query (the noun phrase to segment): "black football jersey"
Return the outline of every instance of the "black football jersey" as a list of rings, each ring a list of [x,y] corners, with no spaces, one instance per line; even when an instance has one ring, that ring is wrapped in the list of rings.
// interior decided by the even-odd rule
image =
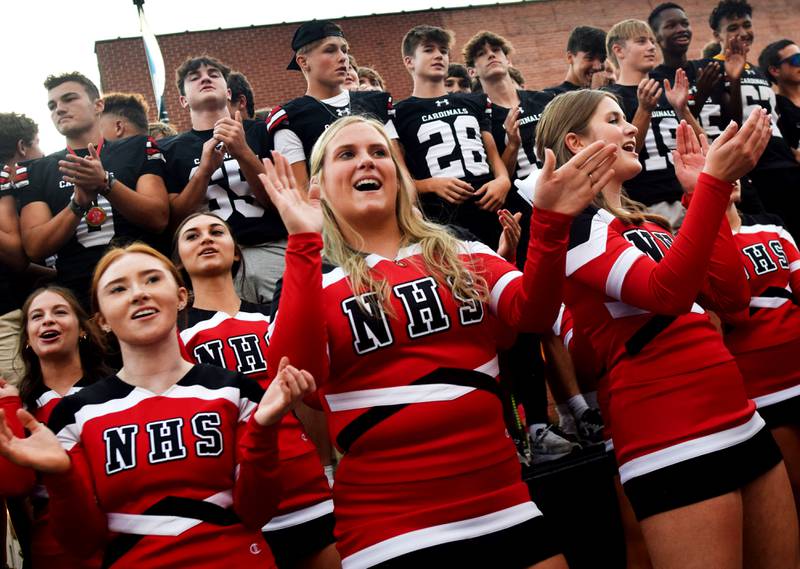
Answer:
[[[236,239],[242,245],[254,245],[285,238],[287,234],[279,215],[274,208],[265,209],[256,199],[236,159],[226,152],[222,165],[212,175],[206,191],[206,209],[222,218],[229,224]],[[213,129],[200,131],[192,129],[162,142],[166,163],[166,182],[168,193],[180,193],[199,167],[203,146],[213,135]],[[269,156],[269,147],[266,141],[266,123],[259,121],[251,126],[246,135],[247,142],[253,152],[260,158]]]
[[[796,106],[791,100],[781,95],[776,95],[777,110],[779,117],[778,122],[778,126],[783,136],[790,148],[800,149],[800,107]]]
[[[284,105],[273,108],[267,120],[271,141],[280,129],[288,129],[295,133],[302,143],[307,165],[314,145],[323,132],[338,118],[355,114],[368,116],[386,124],[394,118],[393,100],[389,93],[374,91],[350,91],[349,96],[349,104],[341,107],[332,106],[308,95],[291,100]]]
[[[113,208],[105,197],[98,195],[96,205],[104,210],[106,218],[100,226],[89,226],[85,218],[80,221],[73,236],[58,252],[55,265],[58,283],[76,292],[81,299],[86,299],[92,272],[97,262],[109,246],[123,244],[137,240],[152,241],[155,236],[127,220]],[[58,164],[69,152],[65,149],[36,160],[22,163],[17,168],[16,194],[20,210],[32,202],[45,202],[54,216],[67,206],[74,192],[74,185],[63,180]],[[148,174],[164,177],[164,158],[161,150],[155,140],[146,135],[138,135],[119,140],[104,142],[100,148],[100,158],[105,169],[114,174],[115,178],[129,188],[135,190],[139,177]],[[78,149],[74,152],[80,156],[88,156],[88,149]]]
[[[406,163],[414,179],[424,179],[434,177],[454,177],[469,182],[476,190],[492,178],[481,136],[482,131],[491,132],[491,104],[485,94],[452,93],[438,98],[410,97],[396,104],[395,125],[399,139],[405,150]]]
[[[519,90],[517,92],[520,102],[520,116],[519,114],[521,145],[518,153],[515,171],[509,173],[512,180],[525,178],[540,165],[540,161],[535,154],[535,132],[542,113],[545,107],[554,96],[551,92]],[[491,117],[492,125],[492,134],[501,157],[506,148],[507,136],[504,125],[510,109],[493,104]]]
[[[742,116],[744,121],[757,107],[763,107],[772,117],[772,137],[753,171],[786,168],[795,168],[800,167],[795,160],[788,143],[783,137],[778,126],[778,118],[776,96],[767,78],[759,68],[748,63],[740,79],[741,96],[743,108]],[[713,59],[719,62],[723,77],[709,98],[709,102],[721,105],[723,94],[730,89],[730,84],[724,74],[724,61],[719,56]],[[731,117],[721,116],[720,128],[724,129]],[[721,130],[710,130],[703,124],[710,137],[715,137]]]
[[[561,84],[544,89],[544,91],[556,96],[567,92],[581,89],[582,87],[579,86],[567,81],[561,82]]]
[[[397,103],[395,111],[395,125],[399,139],[405,151],[405,157],[408,168],[413,177],[418,180],[436,177],[451,177],[458,178],[468,183],[476,190],[493,179],[482,138],[482,131],[491,132],[491,103],[484,93],[467,94],[453,93],[437,98],[411,97]],[[499,225],[496,214],[480,210],[471,199],[458,206],[449,203],[431,192],[421,196],[420,201],[425,214],[431,219],[443,224],[454,224],[466,228],[491,247],[495,247],[499,236]]]
[[[642,171],[635,177],[623,185],[631,198],[648,206],[663,201],[673,202],[681,199],[683,191],[675,174],[671,151],[676,148],[676,133],[679,122],[674,110],[667,101],[666,96],[662,93],[657,105],[651,114],[650,126],[644,136],[644,144],[639,153],[639,160],[642,165]],[[631,123],[638,107],[637,86],[625,86],[616,84],[605,87],[604,89],[615,94],[620,100],[627,119]],[[643,136],[640,132],[637,137]]]

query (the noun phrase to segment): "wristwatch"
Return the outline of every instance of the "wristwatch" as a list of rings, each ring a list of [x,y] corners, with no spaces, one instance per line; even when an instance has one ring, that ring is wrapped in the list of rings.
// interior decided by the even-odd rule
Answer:
[[[99,194],[105,197],[109,194],[116,180],[114,173],[110,171],[105,171],[105,186],[98,191]]]
[[[75,199],[74,193],[68,204],[69,209],[79,218],[82,218],[87,212],[89,208],[81,206]]]

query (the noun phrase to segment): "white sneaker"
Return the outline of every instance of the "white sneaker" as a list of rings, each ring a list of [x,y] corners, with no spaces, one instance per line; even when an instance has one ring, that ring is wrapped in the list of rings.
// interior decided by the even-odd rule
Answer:
[[[580,449],[580,444],[576,442],[570,441],[567,437],[557,426],[551,424],[542,428],[530,427],[529,431],[532,441],[533,462],[534,464],[547,462],[561,458],[570,454],[575,451]]]

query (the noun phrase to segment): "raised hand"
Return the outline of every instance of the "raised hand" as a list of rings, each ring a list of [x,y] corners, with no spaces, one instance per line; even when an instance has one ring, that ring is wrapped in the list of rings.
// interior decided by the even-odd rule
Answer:
[[[252,151],[247,143],[240,111],[236,111],[234,118],[226,117],[220,119],[215,123],[213,133],[214,138],[224,143],[230,155],[237,159],[241,157],[245,154]]]
[[[730,80],[738,80],[741,76],[745,68],[746,64],[747,48],[737,37],[733,37],[724,51],[725,59],[724,63],[725,73]]]
[[[267,173],[258,175],[270,199],[278,211],[289,234],[306,233],[318,233],[322,232],[323,218],[320,197],[320,186],[312,178],[307,195],[297,187],[297,183],[288,160],[277,151],[272,152],[274,163],[268,159],[262,160]]]
[[[0,455],[18,465],[49,473],[64,472],[70,468],[70,459],[54,434],[46,426],[39,422],[29,413],[23,409],[17,410],[17,415],[24,428],[31,434],[25,438],[16,437],[6,422],[5,412],[0,409]]]
[[[300,402],[304,396],[313,392],[316,388],[314,380],[310,373],[304,370],[299,370],[290,365],[288,357],[284,356],[280,360],[278,372],[274,380],[270,383],[261,400],[254,416],[255,421],[264,426],[270,425],[277,422]]]
[[[708,64],[701,69],[697,77],[696,84],[697,89],[696,96],[696,104],[704,103],[708,98],[716,85],[720,80],[722,76],[720,66],[718,62],[715,61]]]
[[[699,174],[703,171],[709,147],[705,134],[701,134],[699,139],[692,128],[685,121],[681,121],[676,132],[676,149],[672,151],[673,159],[676,175],[684,191],[688,194],[692,194],[696,185]]]
[[[512,215],[507,209],[502,209],[498,211],[499,220],[503,229],[499,241],[497,252],[499,255],[511,263],[515,263],[517,250],[521,234],[521,227],[519,222],[523,213],[518,212]]]
[[[104,188],[106,183],[106,172],[94,145],[88,144],[89,157],[80,157],[73,154],[68,154],[64,160],[59,161],[59,169],[63,176],[63,180],[76,186],[79,186],[90,192],[96,193]]]
[[[639,83],[637,90],[637,95],[639,106],[643,108],[644,111],[651,113],[657,107],[659,99],[662,93],[662,89],[660,84],[656,79],[645,78]]]
[[[596,141],[578,153],[566,163],[556,170],[555,168],[556,160],[553,151],[546,148],[544,165],[537,180],[533,201],[534,208],[549,210],[573,216],[583,211],[600,191],[612,178],[614,174],[613,166],[619,147],[615,144],[607,144],[603,141]]]
[[[667,99],[670,104],[677,113],[685,112],[688,110],[689,94],[689,82],[684,69],[678,68],[674,79],[675,83],[673,88],[668,78],[664,80],[664,92]]]
[[[770,117],[763,108],[758,108],[752,112],[740,129],[733,120],[709,148],[706,157],[706,161],[703,171],[719,179],[733,183],[753,169],[767,145],[772,135]]]
[[[520,122],[519,118],[520,114],[520,110],[519,105],[516,105],[511,108],[504,122],[503,126],[506,133],[509,145],[514,145],[518,147],[521,143],[521,137],[519,131],[519,126]]]

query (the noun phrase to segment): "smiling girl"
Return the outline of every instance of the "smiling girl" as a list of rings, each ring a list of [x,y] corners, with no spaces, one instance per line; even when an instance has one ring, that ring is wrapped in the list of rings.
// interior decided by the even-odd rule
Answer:
[[[798,567],[799,552],[794,507],[782,458],[765,424],[746,395],[740,372],[706,313],[694,300],[717,310],[740,310],[748,305],[746,278],[724,213],[735,181],[749,171],[766,147],[770,134],[769,118],[762,110],[755,111],[739,131],[733,122],[705,153],[689,151],[681,140],[694,135],[684,122],[678,127],[679,151],[674,154],[676,172],[684,188],[691,191],[691,204],[680,232],[674,239],[662,219],[643,213],[642,206],[624,196],[623,185],[642,170],[635,150],[637,131],[626,119],[614,95],[596,91],[578,91],[560,96],[547,107],[537,130],[537,151],[554,152],[560,165],[600,139],[620,148],[612,178],[602,185],[595,202],[573,222],[566,266],[567,283],[565,301],[571,309],[576,327],[588,336],[597,358],[606,371],[601,389],[607,393],[607,406],[620,477],[640,524],[655,568]]]
[[[263,180],[290,233],[286,272],[268,355],[269,367],[282,352],[320,378],[320,400],[337,446],[343,453],[334,487],[337,545],[346,568],[383,567],[496,566],[499,554],[505,567],[564,568],[566,563],[522,480],[514,446],[506,433],[498,387],[497,332],[500,326],[531,332],[549,329],[559,308],[570,217],[584,208],[594,195],[588,172],[598,184],[610,178],[615,147],[597,142],[557,172],[547,161],[538,186],[524,275],[481,243],[457,241],[445,229],[414,214],[411,199],[413,185],[400,165],[382,126],[362,117],[349,117],[332,124],[315,146],[312,162],[313,183],[307,201],[297,187],[287,160],[277,153]],[[322,265],[323,229],[327,268]],[[535,544],[519,548],[531,536]]]
[[[264,393],[255,383],[237,373],[206,365],[194,365],[181,359],[176,326],[177,311],[186,305],[187,292],[175,267],[161,254],[141,243],[108,252],[97,265],[91,293],[101,327],[117,336],[124,364],[119,372],[65,398],[52,414],[48,429],[22,409],[16,414],[31,435],[22,439],[10,431],[5,420],[0,420],[0,453],[15,463],[41,470],[49,494],[53,533],[65,549],[82,558],[103,551],[105,567],[218,567],[222,559],[233,567],[259,563],[272,567],[271,555],[258,530],[272,516],[279,498],[277,483],[277,423],[299,398],[314,388],[313,377],[282,362],[276,366],[277,378]]]
[[[16,415],[17,410],[24,406],[37,420],[46,423],[54,409],[64,396],[75,393],[112,372],[104,363],[105,339],[71,292],[60,287],[50,286],[33,292],[22,307],[23,319],[20,337],[21,358],[25,365],[25,371],[19,386],[19,393],[13,386],[0,381],[0,407],[4,410],[12,428],[18,436],[23,436],[23,428]],[[5,459],[0,459],[0,495],[30,494],[30,503],[33,515],[31,533],[31,560],[34,567],[46,567],[56,569],[85,569],[100,567],[100,556],[85,560],[78,559],[63,549],[54,538],[48,511],[48,496],[46,490],[33,469],[20,467]]]
[[[190,278],[193,297],[180,333],[185,358],[190,362],[211,364],[237,371],[257,381],[264,387],[269,385],[266,357],[268,350],[266,339],[269,323],[269,306],[249,303],[239,298],[234,287],[233,276],[239,269],[241,254],[227,224],[214,214],[199,213],[187,218],[176,230],[174,248],[181,268]],[[281,569],[300,568],[332,569],[340,565],[333,538],[333,504],[329,487],[317,450],[294,413],[287,413],[281,422],[279,434],[281,498],[276,515],[262,529]]]

